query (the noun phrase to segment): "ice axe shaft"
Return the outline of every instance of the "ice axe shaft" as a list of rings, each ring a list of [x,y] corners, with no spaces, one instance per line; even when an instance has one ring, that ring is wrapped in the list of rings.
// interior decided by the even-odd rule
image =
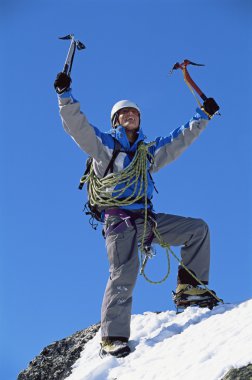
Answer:
[[[78,50],[81,50],[86,48],[86,47],[83,43],[75,39],[73,34],[70,34],[63,37],[59,37],[59,39],[66,40],[71,40],[70,46],[68,52],[63,69],[63,72],[69,76],[70,76],[73,62],[74,57],[76,49],[76,46]]]
[[[70,45],[68,52],[63,69],[63,72],[69,76],[70,76],[71,71],[74,57],[76,49],[76,44],[74,39],[72,39]]]
[[[174,71],[172,70],[176,70],[180,68],[183,72],[184,78],[187,84],[189,84],[198,94],[202,99],[204,102],[207,98],[207,97],[203,92],[196,84],[191,77],[187,69],[187,66],[190,64],[196,66],[205,66],[202,64],[200,64],[192,62],[186,59],[181,63],[175,63],[170,73],[170,74]]]

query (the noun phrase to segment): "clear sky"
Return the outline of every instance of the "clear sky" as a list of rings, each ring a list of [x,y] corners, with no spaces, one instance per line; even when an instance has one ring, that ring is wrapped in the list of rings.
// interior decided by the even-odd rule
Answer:
[[[149,139],[166,135],[189,119],[194,113],[197,104],[184,82],[181,72],[167,75],[173,64],[186,58],[207,65],[202,68],[189,68],[191,75],[208,96],[213,96],[221,107],[221,117],[215,117],[201,136],[179,159],[159,172],[154,178],[160,193],[154,197],[155,211],[203,218],[210,226],[212,255],[210,285],[225,301],[235,303],[251,298],[251,152],[251,30],[252,2],[243,0],[232,1],[107,0],[61,1],[25,1],[3,0],[0,7],[2,46],[0,66],[1,70],[1,213],[0,217],[1,249],[1,377],[6,380],[12,380],[44,346],[63,338],[100,320],[100,307],[108,273],[108,264],[101,229],[93,232],[82,210],[87,195],[77,189],[85,164],[86,156],[62,129],[53,83],[56,75],[63,66],[69,43],[58,40],[58,36],[72,33],[88,47],[76,55],[72,73],[74,95],[81,103],[82,109],[92,123],[104,131],[110,128],[110,109],[117,100],[128,98],[138,103],[142,110],[142,127]],[[170,295],[176,284],[177,263],[172,258],[172,272],[165,284],[153,286],[139,276],[134,296],[133,313],[175,309]],[[166,273],[165,253],[158,249],[158,254],[147,267],[150,277],[158,279]]]

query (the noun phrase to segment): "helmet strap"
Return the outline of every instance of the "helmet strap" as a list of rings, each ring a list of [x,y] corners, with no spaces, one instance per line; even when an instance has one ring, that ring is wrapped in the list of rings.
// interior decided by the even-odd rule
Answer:
[[[112,122],[112,126],[115,130],[119,124],[118,117],[118,113],[116,112],[113,117]]]

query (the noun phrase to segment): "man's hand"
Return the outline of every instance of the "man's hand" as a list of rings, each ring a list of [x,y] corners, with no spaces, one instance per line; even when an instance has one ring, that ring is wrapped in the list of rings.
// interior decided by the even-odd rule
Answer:
[[[216,102],[213,98],[208,98],[204,101],[203,106],[204,110],[211,116],[213,116],[220,108]]]
[[[61,94],[67,90],[70,86],[71,82],[72,82],[70,77],[66,74],[62,72],[61,72],[59,73],[58,73],[56,78],[54,82],[54,87],[57,93],[60,94]]]

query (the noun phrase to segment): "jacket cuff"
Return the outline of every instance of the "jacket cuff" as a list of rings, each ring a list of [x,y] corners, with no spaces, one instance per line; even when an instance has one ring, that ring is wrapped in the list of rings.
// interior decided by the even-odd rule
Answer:
[[[196,110],[197,113],[196,116],[199,115],[199,117],[204,119],[208,120],[210,119],[208,115],[203,111],[205,110],[202,110],[202,109],[198,107]]]
[[[63,104],[68,103],[72,103],[70,104],[78,102],[73,96],[72,94],[72,90],[70,87],[68,90],[61,94],[57,94],[58,96],[58,100],[60,105]]]
[[[62,93],[63,94],[58,94],[58,97],[59,99],[70,98],[72,97],[72,90],[70,87],[69,89]]]

